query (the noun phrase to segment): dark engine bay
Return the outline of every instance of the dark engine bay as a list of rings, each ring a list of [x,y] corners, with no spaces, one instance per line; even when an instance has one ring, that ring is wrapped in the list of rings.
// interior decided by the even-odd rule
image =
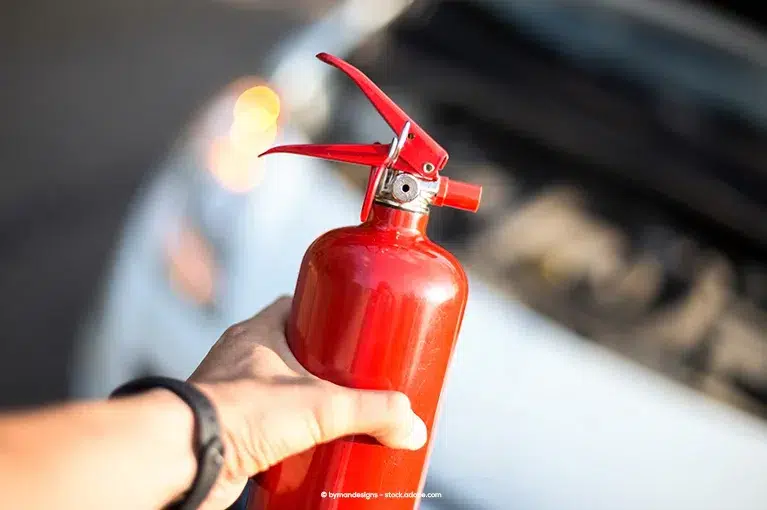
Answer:
[[[474,216],[442,210],[431,217],[431,237],[458,253],[471,268],[528,305],[588,338],[718,399],[767,418],[767,150],[767,41],[754,17],[750,27],[731,16],[754,16],[746,10],[715,10],[714,3],[684,4],[648,12],[625,8],[625,2],[565,2],[539,0],[528,2],[416,2],[410,13],[357,52],[351,59],[422,124],[452,155],[445,174],[485,185],[482,211]],[[336,92],[345,96],[321,138],[352,141],[387,140],[390,134],[352,84],[339,78]]]

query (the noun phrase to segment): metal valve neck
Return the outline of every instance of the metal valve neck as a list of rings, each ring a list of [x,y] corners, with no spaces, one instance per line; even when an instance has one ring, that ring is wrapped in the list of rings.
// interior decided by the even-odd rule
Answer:
[[[379,180],[374,199],[375,203],[420,214],[428,214],[432,203],[439,189],[439,181],[425,181],[409,173],[387,168]]]

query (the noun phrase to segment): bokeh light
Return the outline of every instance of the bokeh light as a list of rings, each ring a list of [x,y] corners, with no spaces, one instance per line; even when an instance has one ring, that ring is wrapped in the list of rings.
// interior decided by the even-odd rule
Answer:
[[[263,163],[258,159],[258,155],[270,147],[276,139],[280,114],[280,99],[276,92],[264,85],[257,85],[248,88],[240,94],[234,105],[231,125],[226,136],[217,137],[211,144],[209,151],[209,167],[212,174],[223,188],[234,193],[245,193],[256,187],[263,177]]]

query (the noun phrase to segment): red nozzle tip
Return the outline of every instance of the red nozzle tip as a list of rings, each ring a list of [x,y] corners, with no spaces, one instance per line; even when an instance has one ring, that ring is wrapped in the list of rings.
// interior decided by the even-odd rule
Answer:
[[[480,207],[482,191],[481,186],[441,177],[439,190],[435,198],[434,205],[454,208],[476,213]]]

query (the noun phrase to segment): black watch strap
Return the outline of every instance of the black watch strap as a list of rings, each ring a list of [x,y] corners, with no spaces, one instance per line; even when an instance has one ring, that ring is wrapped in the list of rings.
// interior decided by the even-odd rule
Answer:
[[[192,384],[176,379],[161,377],[146,377],[129,382],[119,387],[111,394],[111,398],[133,395],[153,389],[161,388],[171,391],[184,401],[193,411],[195,418],[195,439],[194,448],[197,461],[197,472],[193,483],[189,490],[180,501],[171,505],[168,509],[177,510],[196,510],[207,496],[218,478],[224,459],[224,450],[220,435],[220,429],[215,409],[209,399]]]

